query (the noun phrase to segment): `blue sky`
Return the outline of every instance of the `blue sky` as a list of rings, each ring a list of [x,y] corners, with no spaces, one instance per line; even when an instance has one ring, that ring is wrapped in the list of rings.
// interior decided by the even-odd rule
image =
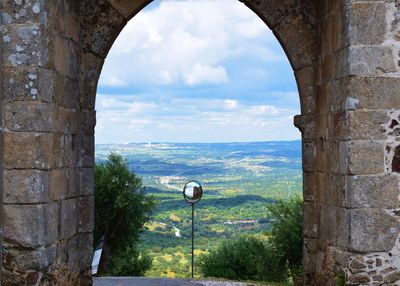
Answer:
[[[129,22],[115,42],[106,60],[99,82],[96,101],[97,118],[96,135],[96,143],[159,142],[223,142],[285,140],[300,139],[300,133],[293,125],[293,116],[300,113],[298,92],[291,67],[279,43],[264,23],[250,10],[237,0],[166,0],[153,2]]]

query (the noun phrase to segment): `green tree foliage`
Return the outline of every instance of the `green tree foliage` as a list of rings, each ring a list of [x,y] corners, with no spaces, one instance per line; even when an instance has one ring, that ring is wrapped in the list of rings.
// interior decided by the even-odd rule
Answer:
[[[302,265],[303,230],[303,200],[299,197],[293,197],[286,201],[280,200],[275,203],[268,206],[271,216],[271,222],[272,226],[270,234],[269,243],[274,250],[279,254],[280,258],[278,262],[282,263],[282,267],[288,266],[291,275],[295,276],[301,274],[303,270]]]
[[[104,236],[104,242],[102,264],[99,270],[102,274],[119,275],[143,275],[146,270],[151,267],[151,260],[145,256],[141,256],[136,247],[140,234],[143,230],[144,223],[148,220],[154,205],[154,199],[144,194],[142,184],[142,180],[129,170],[127,163],[119,154],[111,153],[106,162],[95,166],[95,219],[94,240],[96,243]]]
[[[303,201],[298,197],[294,197],[286,201],[280,200],[275,203],[268,206],[271,217],[271,228],[267,242],[261,241],[253,237],[241,237],[226,241],[213,252],[200,258],[200,267],[204,276],[209,277],[220,277],[238,280],[254,280],[277,281],[285,281],[290,276],[297,276],[302,273],[303,221]]]
[[[208,255],[204,255],[200,257],[200,269],[205,277],[219,277],[236,280],[260,280],[279,281],[284,279],[285,275],[285,270],[280,268],[276,261],[275,252],[270,251],[270,247],[262,241],[252,237],[243,236],[234,239],[225,241],[213,252]]]

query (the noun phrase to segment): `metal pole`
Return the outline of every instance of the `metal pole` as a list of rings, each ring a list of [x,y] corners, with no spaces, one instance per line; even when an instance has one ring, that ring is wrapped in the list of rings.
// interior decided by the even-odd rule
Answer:
[[[192,203],[192,279],[194,276],[194,203]]]

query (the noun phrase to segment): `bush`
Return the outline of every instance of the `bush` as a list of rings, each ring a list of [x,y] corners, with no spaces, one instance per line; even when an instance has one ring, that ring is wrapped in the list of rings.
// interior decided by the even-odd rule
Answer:
[[[200,256],[200,267],[201,271],[205,277],[218,277],[236,280],[260,280],[279,281],[284,278],[285,272],[277,267],[275,253],[269,249],[268,245],[261,241],[253,237],[241,237],[226,241],[212,253]]]
[[[130,172],[126,161],[119,154],[111,153],[106,162],[95,166],[95,217],[94,240],[96,244],[103,236],[103,251],[101,263],[99,267],[99,275],[109,274],[118,275],[143,275],[144,271],[152,266],[150,257],[141,256],[139,252],[136,248],[139,237],[144,227],[144,223],[149,220],[150,214],[154,205],[154,199],[144,194],[142,186],[142,180],[133,173]]]
[[[278,201],[274,204],[268,206],[271,216],[271,226],[272,226],[270,234],[269,243],[281,257],[279,263],[282,263],[281,267],[288,267],[291,275],[296,276],[303,272],[302,261],[303,235],[303,201],[298,197],[293,197],[287,201]]]
[[[200,269],[205,277],[218,277],[237,280],[255,280],[278,281],[285,281],[290,276],[297,276],[303,272],[302,263],[303,231],[303,201],[298,197],[294,197],[286,201],[278,201],[274,204],[268,206],[271,217],[270,221],[271,225],[271,229],[268,240],[266,243],[252,237],[242,237],[226,241],[214,251],[208,255],[204,255],[200,257]]]

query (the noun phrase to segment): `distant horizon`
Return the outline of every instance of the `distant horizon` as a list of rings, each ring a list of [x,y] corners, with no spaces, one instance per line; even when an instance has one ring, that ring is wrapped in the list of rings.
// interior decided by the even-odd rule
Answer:
[[[148,141],[142,142],[131,142],[119,143],[115,142],[105,143],[95,143],[95,145],[119,145],[140,144],[233,144],[240,143],[238,144],[247,143],[265,143],[286,142],[300,142],[303,140],[299,139],[296,139],[292,140],[272,140],[252,141],[239,141],[209,142],[176,142],[160,141],[156,141],[146,142]]]

